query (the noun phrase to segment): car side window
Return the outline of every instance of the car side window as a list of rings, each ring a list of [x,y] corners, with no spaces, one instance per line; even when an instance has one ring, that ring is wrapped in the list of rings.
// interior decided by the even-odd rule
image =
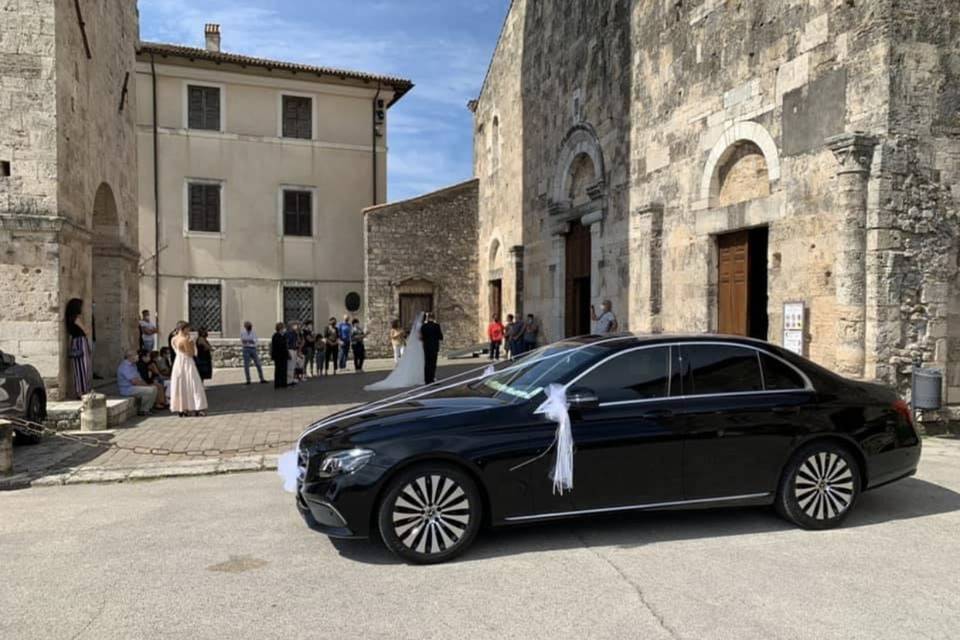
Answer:
[[[792,367],[783,361],[768,354],[761,352],[760,357],[764,380],[766,390],[801,390],[807,387],[801,375]]]
[[[665,346],[629,351],[602,364],[579,380],[575,386],[588,388],[595,391],[601,403],[632,401],[664,397],[668,396],[669,355],[670,348]]]
[[[759,361],[756,350],[732,345],[706,344],[698,345],[681,346],[681,358],[684,362],[684,370],[690,372],[685,378],[685,395],[720,394],[759,391],[764,389]]]

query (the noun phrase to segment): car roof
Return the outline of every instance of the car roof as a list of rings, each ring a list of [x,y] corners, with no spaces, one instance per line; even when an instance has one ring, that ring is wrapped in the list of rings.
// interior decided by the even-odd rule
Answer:
[[[714,333],[623,333],[614,335],[588,335],[565,339],[562,343],[581,345],[590,344],[613,351],[623,350],[643,345],[650,345],[662,343],[689,342],[723,342],[761,348],[775,351],[779,351],[779,347],[763,340],[733,335]]]

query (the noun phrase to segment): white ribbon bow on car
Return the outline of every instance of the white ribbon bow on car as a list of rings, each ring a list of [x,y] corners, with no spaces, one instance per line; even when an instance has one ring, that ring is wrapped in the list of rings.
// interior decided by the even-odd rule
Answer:
[[[557,422],[557,428],[555,441],[556,447],[556,457],[554,469],[550,476],[553,482],[553,492],[561,494],[565,491],[573,489],[573,440],[571,423],[568,411],[569,407],[565,386],[558,384],[550,384],[546,390],[547,399],[535,410],[535,414],[543,415],[550,420]]]

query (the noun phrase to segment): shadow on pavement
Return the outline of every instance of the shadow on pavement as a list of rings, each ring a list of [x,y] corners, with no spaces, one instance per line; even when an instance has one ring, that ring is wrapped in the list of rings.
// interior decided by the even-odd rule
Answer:
[[[300,384],[282,389],[274,389],[272,379],[266,384],[254,383],[248,386],[241,382],[209,385],[206,389],[209,407],[208,414],[212,416],[268,411],[284,408],[324,407],[343,405],[355,405],[371,402],[394,395],[404,390],[369,392],[363,390],[364,386],[382,380],[388,375],[389,371],[359,372],[349,371],[332,376],[308,378]],[[439,377],[451,376],[476,367],[475,363],[469,365],[448,365],[439,370]],[[318,413],[318,418],[326,414]]]
[[[566,549],[614,546],[624,548],[633,548],[656,543],[791,531],[797,527],[779,518],[772,507],[755,507],[682,511],[636,512],[482,530],[473,547],[457,562],[468,562],[497,557]],[[914,478],[910,478],[863,494],[842,528],[853,529],[894,521],[930,516],[960,510],[960,494],[942,486]],[[330,540],[344,558],[371,564],[396,564],[401,562],[378,541]],[[809,531],[808,535],[818,535],[817,531]]]
[[[0,482],[0,490],[28,488],[31,482],[41,477],[65,472],[88,463],[100,456],[107,450],[103,447],[90,447],[54,436],[46,436],[39,443],[17,445],[14,454],[14,480]],[[114,439],[114,435],[109,433],[84,434],[84,438],[93,441],[108,443]]]

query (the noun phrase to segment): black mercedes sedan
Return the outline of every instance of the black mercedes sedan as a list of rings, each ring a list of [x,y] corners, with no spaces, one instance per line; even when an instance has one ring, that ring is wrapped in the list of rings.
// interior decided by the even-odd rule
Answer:
[[[728,336],[624,336],[612,338],[587,337],[551,344],[503,366],[490,376],[461,384],[438,384],[436,393],[415,392],[393,403],[381,403],[320,422],[306,431],[299,442],[297,505],[309,525],[333,537],[360,538],[378,534],[389,549],[408,562],[433,563],[452,559],[470,546],[482,524],[497,526],[602,513],[727,506],[774,505],[781,516],[804,528],[823,529],[839,525],[853,508],[860,492],[912,475],[917,469],[921,446],[908,406],[888,387],[843,378],[807,360],[766,342]],[[550,477],[556,458],[557,423],[537,413],[548,384],[565,385],[574,446],[572,490],[556,492]]]

